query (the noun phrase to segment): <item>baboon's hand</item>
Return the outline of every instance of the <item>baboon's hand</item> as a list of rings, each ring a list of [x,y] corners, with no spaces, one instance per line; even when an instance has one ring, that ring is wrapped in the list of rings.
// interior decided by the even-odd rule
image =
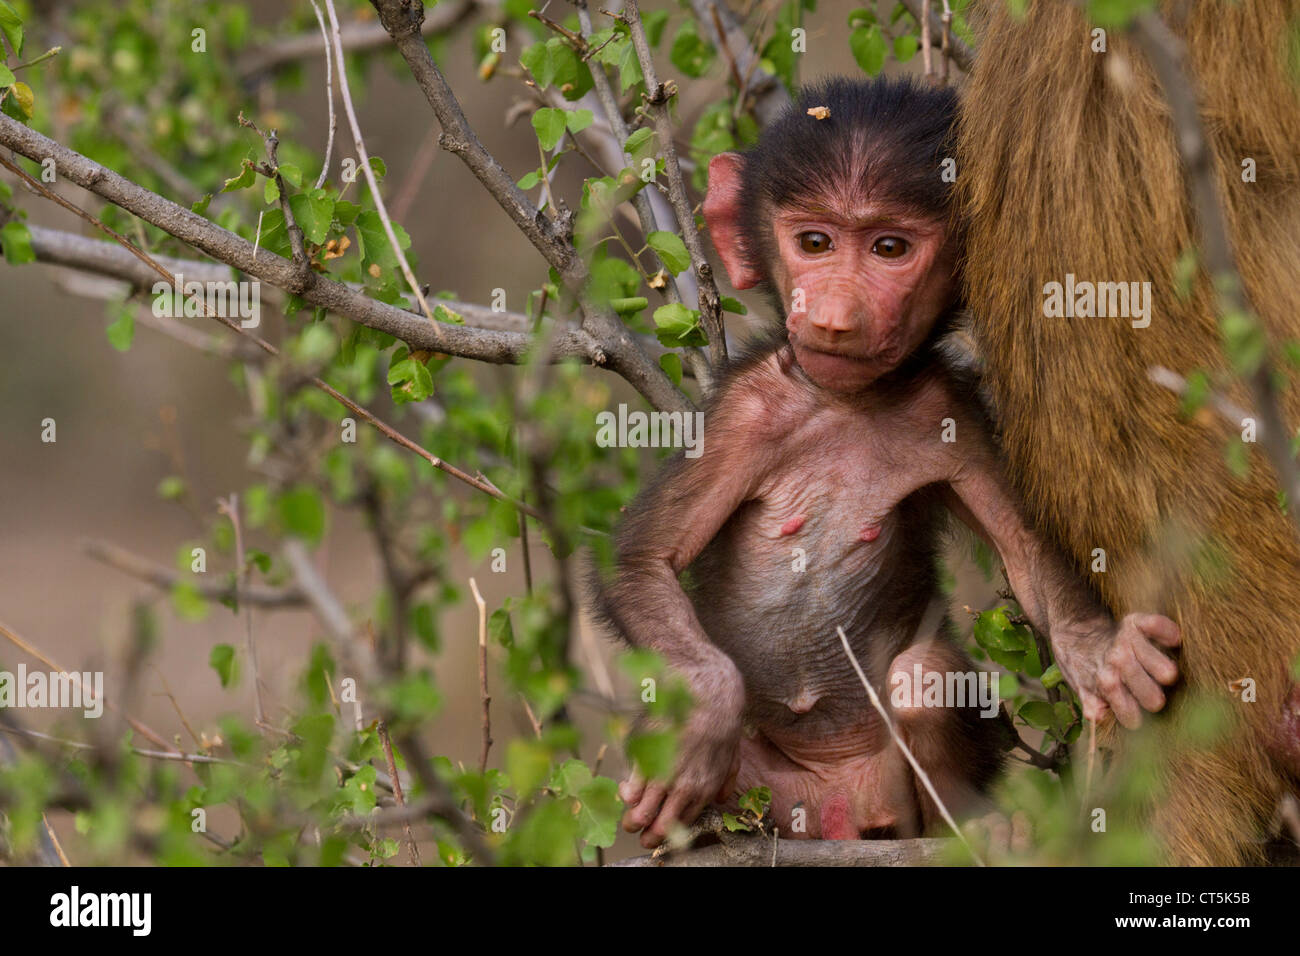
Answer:
[[[739,744],[741,732],[740,709],[728,703],[722,706],[697,706],[680,737],[676,770],[671,782],[646,780],[634,771],[619,787],[619,794],[627,807],[621,824],[626,832],[641,832],[640,843],[647,848],[653,848],[663,842],[673,827],[692,823],[711,801],[727,799],[734,785],[739,768]]]
[[[1135,613],[1127,616],[1103,633],[1052,635],[1052,643],[1063,675],[1080,697],[1085,717],[1094,721],[1102,719],[1108,711],[1113,712],[1120,723],[1130,729],[1140,726],[1143,710],[1157,712],[1163,707],[1166,699],[1162,686],[1174,685],[1179,675],[1177,664],[1161,649],[1178,647],[1181,639],[1178,626],[1164,615]]]

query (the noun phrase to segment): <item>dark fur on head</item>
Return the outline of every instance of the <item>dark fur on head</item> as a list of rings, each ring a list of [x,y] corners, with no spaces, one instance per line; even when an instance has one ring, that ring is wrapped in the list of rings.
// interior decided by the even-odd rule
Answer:
[[[847,192],[868,197],[884,195],[907,211],[951,223],[951,185],[941,179],[941,162],[952,153],[952,138],[958,103],[953,89],[924,87],[909,80],[833,78],[805,88],[797,102],[765,129],[758,143],[745,154],[743,200],[746,219],[744,234],[765,245],[770,243],[770,211],[779,206],[796,207],[803,202],[818,201]],[[748,260],[762,268],[770,261],[770,249],[761,247],[744,250]],[[828,118],[819,120],[806,112],[813,107],[829,107]]]

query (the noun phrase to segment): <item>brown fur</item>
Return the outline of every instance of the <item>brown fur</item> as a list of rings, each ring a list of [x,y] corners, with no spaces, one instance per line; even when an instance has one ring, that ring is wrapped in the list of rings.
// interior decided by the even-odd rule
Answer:
[[[1162,364],[1182,374],[1226,369],[1211,293],[1203,277],[1188,300],[1174,290],[1173,264],[1193,243],[1193,222],[1166,106],[1153,74],[1130,43],[1111,30],[1105,55],[1090,52],[1088,26],[1072,3],[1036,0],[1022,22],[1006,13],[1004,0],[989,0],[960,127],[958,187],[969,221],[968,296],[1009,463],[1029,512],[1086,571],[1092,549],[1105,548],[1109,572],[1089,576],[1114,613],[1161,608],[1182,626],[1187,684],[1227,703],[1235,724],[1227,740],[1211,750],[1182,753],[1163,770],[1168,789],[1154,820],[1172,862],[1223,865],[1260,860],[1256,844],[1282,789],[1283,774],[1264,746],[1290,687],[1286,668],[1300,649],[1300,558],[1295,527],[1276,505],[1276,477],[1261,452],[1251,450],[1249,477],[1240,481],[1225,466],[1224,449],[1233,431],[1212,417],[1181,418],[1176,397],[1147,381],[1147,368]],[[1300,334],[1300,98],[1283,53],[1300,8],[1296,0],[1206,1],[1175,29],[1187,40],[1190,68],[1201,81],[1204,111],[1239,268],[1274,345]],[[1063,280],[1068,271],[1082,281],[1152,281],[1152,326],[1136,330],[1123,318],[1044,318],[1043,283]],[[1227,576],[1197,574],[1196,554],[1208,541],[1218,545],[1228,560]],[[1257,680],[1259,702],[1246,705],[1227,695],[1229,682],[1247,675]],[[1300,391],[1290,388],[1283,408],[1290,424],[1300,423]],[[1241,159],[1257,160],[1257,183],[1241,182]],[[1250,397],[1234,385],[1228,396],[1246,408]],[[1107,64],[1123,56],[1131,82]],[[1175,728],[1188,710],[1176,702],[1170,717]]]

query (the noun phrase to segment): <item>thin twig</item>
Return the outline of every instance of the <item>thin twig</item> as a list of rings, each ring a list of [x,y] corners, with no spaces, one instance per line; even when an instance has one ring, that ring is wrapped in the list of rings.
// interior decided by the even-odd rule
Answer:
[[[435,467],[481,491],[540,518],[531,508],[509,497],[482,475],[471,475],[435,456],[385,423],[372,413],[317,377],[311,376],[305,380],[369,423],[396,444],[413,452]],[[49,190],[3,156],[0,156],[0,164],[21,177],[28,185],[55,202],[80,216],[115,239],[174,286],[177,280],[167,269],[129,240],[84,210]],[[249,339],[264,351],[274,357],[280,357],[280,350],[264,339],[252,333],[230,318],[214,314],[205,304],[207,314],[236,333]]]
[[[326,84],[329,125],[326,148],[321,170],[315,185],[317,189],[322,187],[327,177],[330,165],[337,123],[334,105],[331,46],[330,39],[322,13],[316,0],[310,0],[320,28],[324,46],[326,73]]]
[[[380,218],[394,254],[407,281],[427,319],[436,326],[434,317],[397,238],[393,225],[377,183],[364,142],[351,97],[344,59],[344,50],[333,0],[325,0],[334,40],[334,50],[339,77],[340,92],[353,136],[358,158],[371,192],[376,211]]]
[[[235,585],[236,603],[240,601],[250,582],[251,568],[245,556],[242,528],[239,513],[238,495],[232,492],[229,499],[218,499],[218,510],[230,520],[233,528],[236,556]],[[239,605],[244,612],[246,645],[255,697],[256,724],[266,724],[266,714],[263,700],[256,646],[253,633],[251,603],[244,603]]]
[[[984,862],[968,842],[936,791],[928,775],[913,755],[910,748],[894,726],[886,708],[882,704],[874,688],[865,675],[850,645],[843,628],[836,628],[844,649],[872,704],[882,719],[887,730],[935,804],[939,812],[957,838],[968,851],[978,866],[985,866]]]
[[[164,591],[169,591],[182,580],[205,599],[213,601],[229,601],[237,597],[236,585],[223,582],[205,582],[195,575],[166,568],[110,543],[98,540],[82,541],[81,549],[88,556]],[[297,608],[306,605],[306,598],[300,590],[290,588],[280,589],[245,587],[239,599],[253,606],[268,608]]]
[[[689,198],[673,139],[673,125],[668,105],[677,88],[659,83],[650,49],[636,0],[625,0],[622,19],[628,26],[647,89],[645,108],[653,120],[664,159],[670,200],[677,218],[680,233],[690,255],[699,285],[698,303],[704,328],[708,338],[710,361],[716,373],[726,367],[728,358],[724,324],[718,290],[695,223],[693,208]]]
[[[937,14],[929,8],[928,0],[899,0],[922,28],[923,32],[928,32],[931,43],[939,42],[934,38],[942,36],[942,24]],[[966,43],[956,36],[950,38],[949,54],[958,67],[968,74],[971,70],[975,59],[974,52]],[[922,10],[924,5],[924,15]]]
[[[1169,106],[1174,136],[1187,180],[1205,269],[1215,289],[1220,316],[1243,316],[1258,325],[1261,319],[1245,293],[1243,280],[1237,267],[1211,153],[1197,99],[1198,85],[1186,65],[1186,47],[1157,12],[1140,12],[1129,25],[1131,34],[1152,65]],[[1276,474],[1278,483],[1289,503],[1288,513],[1300,531],[1300,471],[1288,445],[1294,432],[1286,423],[1280,405],[1267,352],[1252,371],[1243,375],[1259,420],[1259,441]]]
[[[391,741],[386,722],[381,719],[377,725],[377,731],[384,751],[389,773],[393,786],[394,799],[398,807],[405,807],[406,803],[399,779]],[[409,819],[403,819],[402,822],[408,850],[408,856],[412,866],[420,867],[421,863],[417,845],[412,832]]]
[[[66,670],[33,646],[25,641],[2,623],[0,623],[0,635],[23,651],[47,666],[51,671],[55,671],[76,682],[82,691],[83,701],[92,699],[90,690],[82,685],[79,673]],[[178,748],[168,742],[159,734],[141,722],[128,715],[123,715],[128,724],[135,730],[161,747],[170,747],[174,752],[179,752]],[[106,694],[100,694],[102,701],[106,708],[118,712],[116,707]]]
[[[174,751],[162,751],[132,747],[128,750],[133,754],[155,760],[208,764],[223,764],[255,769],[254,765],[236,760],[203,754]],[[96,750],[95,745],[59,737],[33,730],[8,726],[0,726],[0,732],[41,740],[72,749],[83,750]]]
[[[490,749],[493,742],[491,734],[490,707],[491,698],[489,692],[487,666],[487,624],[486,604],[479,591],[475,578],[471,576],[469,582],[473,597],[478,609],[478,664],[481,707],[481,743],[479,765],[480,774],[485,773]]]

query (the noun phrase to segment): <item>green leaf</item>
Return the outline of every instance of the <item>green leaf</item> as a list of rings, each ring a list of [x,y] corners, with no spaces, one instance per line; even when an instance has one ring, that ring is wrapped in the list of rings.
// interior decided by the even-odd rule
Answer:
[[[310,243],[318,245],[323,243],[328,235],[333,218],[333,202],[322,188],[309,194],[298,193],[290,197],[289,204],[295,220]]]
[[[0,242],[3,246],[4,258],[12,265],[19,265],[35,261],[36,257],[31,244],[30,232],[26,224],[19,220],[15,219],[6,223],[0,230]]]
[[[738,300],[730,297],[722,296],[720,299],[720,305],[723,311],[741,315],[747,315],[747,309],[745,305]]]
[[[16,77],[8,67],[0,62],[0,87],[7,87],[13,85],[16,81]]]
[[[529,190],[536,187],[541,182],[541,168],[539,167],[526,174],[516,183],[520,189]]]
[[[629,135],[624,146],[625,153],[639,160],[639,151],[646,147],[654,138],[654,131],[648,127],[642,127]]]
[[[698,310],[693,310],[680,303],[668,303],[657,308],[653,315],[657,330],[656,334],[660,342],[668,347],[701,346],[708,343],[700,326]]]
[[[381,180],[386,176],[387,171],[386,162],[381,158],[377,156],[370,156],[369,163],[371,168],[377,178]]]
[[[1042,683],[1044,687],[1050,689],[1059,685],[1063,680],[1063,675],[1058,665],[1053,662],[1044,672],[1041,678]]]
[[[208,612],[208,604],[192,581],[180,580],[173,584],[170,594],[173,607],[179,617],[188,621],[199,621],[204,619]]]
[[[235,650],[231,644],[218,644],[213,647],[209,657],[209,664],[217,674],[223,688],[229,687],[237,680],[237,666]]]
[[[680,386],[683,378],[683,369],[681,359],[678,353],[674,352],[667,352],[659,357],[659,364],[661,368],[675,385]]]
[[[772,801],[772,796],[770,788],[763,786],[757,786],[749,789],[746,793],[742,795],[738,803],[741,810],[753,813],[757,818],[761,818],[770,806]]]
[[[549,747],[539,741],[517,738],[508,744],[506,758],[506,769],[520,799],[530,796],[548,778],[551,763]]]
[[[398,265],[398,261],[378,213],[373,210],[366,210],[357,216],[355,226],[363,260],[369,263],[374,263],[384,268],[393,268]],[[403,252],[410,248],[411,242],[409,235],[400,224],[393,223],[394,233]]]
[[[532,124],[534,128],[539,142],[544,150],[548,151],[554,148],[563,134],[566,127],[566,114],[564,110],[554,108],[544,107],[535,111],[532,117]]]
[[[553,773],[549,787],[560,796],[577,796],[582,789],[592,782],[593,778],[592,772],[581,759],[569,758]]]
[[[676,735],[669,731],[652,731],[633,735],[627,741],[627,756],[645,779],[666,780],[671,778],[676,748]]]
[[[283,163],[278,166],[277,171],[282,178],[296,188],[301,188],[302,184],[302,173],[300,169],[297,165],[290,163]]]
[[[698,78],[706,72],[712,64],[716,54],[714,47],[699,36],[694,20],[688,19],[683,22],[676,35],[670,51],[670,61],[689,76]]]
[[[618,832],[617,826],[624,807],[617,793],[617,786],[614,780],[606,777],[596,777],[578,792],[579,805],[577,816],[580,838],[592,846],[609,847],[614,843]]]
[[[737,816],[727,812],[723,812],[723,822],[726,829],[730,832],[750,832],[753,828]]]
[[[251,164],[246,159],[240,174],[235,177],[226,180],[221,192],[229,192],[250,187],[256,182],[256,172]]]
[[[919,48],[919,40],[914,34],[905,34],[894,38],[893,43],[894,56],[900,62],[906,62],[912,58]]]
[[[1044,701],[1030,701],[1023,704],[1018,712],[1018,716],[1034,729],[1046,731],[1054,727],[1056,715],[1051,703]]]
[[[1223,315],[1220,320],[1220,329],[1226,354],[1236,373],[1244,379],[1252,376],[1264,360],[1267,352],[1267,343],[1261,324],[1254,316],[1242,311],[1233,311]]]
[[[213,197],[211,193],[207,193],[193,204],[191,208],[194,213],[201,215],[205,213]]]
[[[676,234],[664,231],[654,231],[647,236],[647,242],[655,251],[668,269],[675,275],[685,271],[690,265],[690,257],[683,240]]]
[[[4,0],[0,0],[0,30],[8,41],[16,56],[21,56],[24,40],[22,21],[16,11]]]
[[[130,349],[134,335],[135,324],[132,310],[124,304],[119,304],[115,307],[116,319],[106,327],[106,334],[110,345],[119,352],[124,352]]]
[[[877,17],[875,11],[869,8],[857,8],[849,13],[847,23],[849,28],[852,30],[862,27],[867,27],[877,23]]]
[[[279,188],[275,180],[268,178],[264,184],[264,201],[269,205],[277,203],[280,196]]]
[[[592,111],[587,109],[580,109],[566,112],[566,124],[569,131],[575,134],[585,129],[591,125],[594,120],[594,116]]]
[[[859,27],[850,34],[850,47],[855,60],[861,69],[870,76],[877,76],[883,67],[886,54],[886,41],[881,29],[877,24],[869,27]]]
[[[181,477],[173,475],[163,478],[159,483],[157,490],[158,495],[165,500],[178,500],[185,494],[185,482]]]
[[[34,113],[34,92],[28,84],[20,81],[15,81],[10,88],[9,102],[13,104],[21,114],[23,119],[30,119]]]
[[[279,501],[279,514],[287,533],[302,538],[312,545],[317,544],[323,535],[325,527],[325,508],[319,492],[309,485],[298,485],[281,495]]]

